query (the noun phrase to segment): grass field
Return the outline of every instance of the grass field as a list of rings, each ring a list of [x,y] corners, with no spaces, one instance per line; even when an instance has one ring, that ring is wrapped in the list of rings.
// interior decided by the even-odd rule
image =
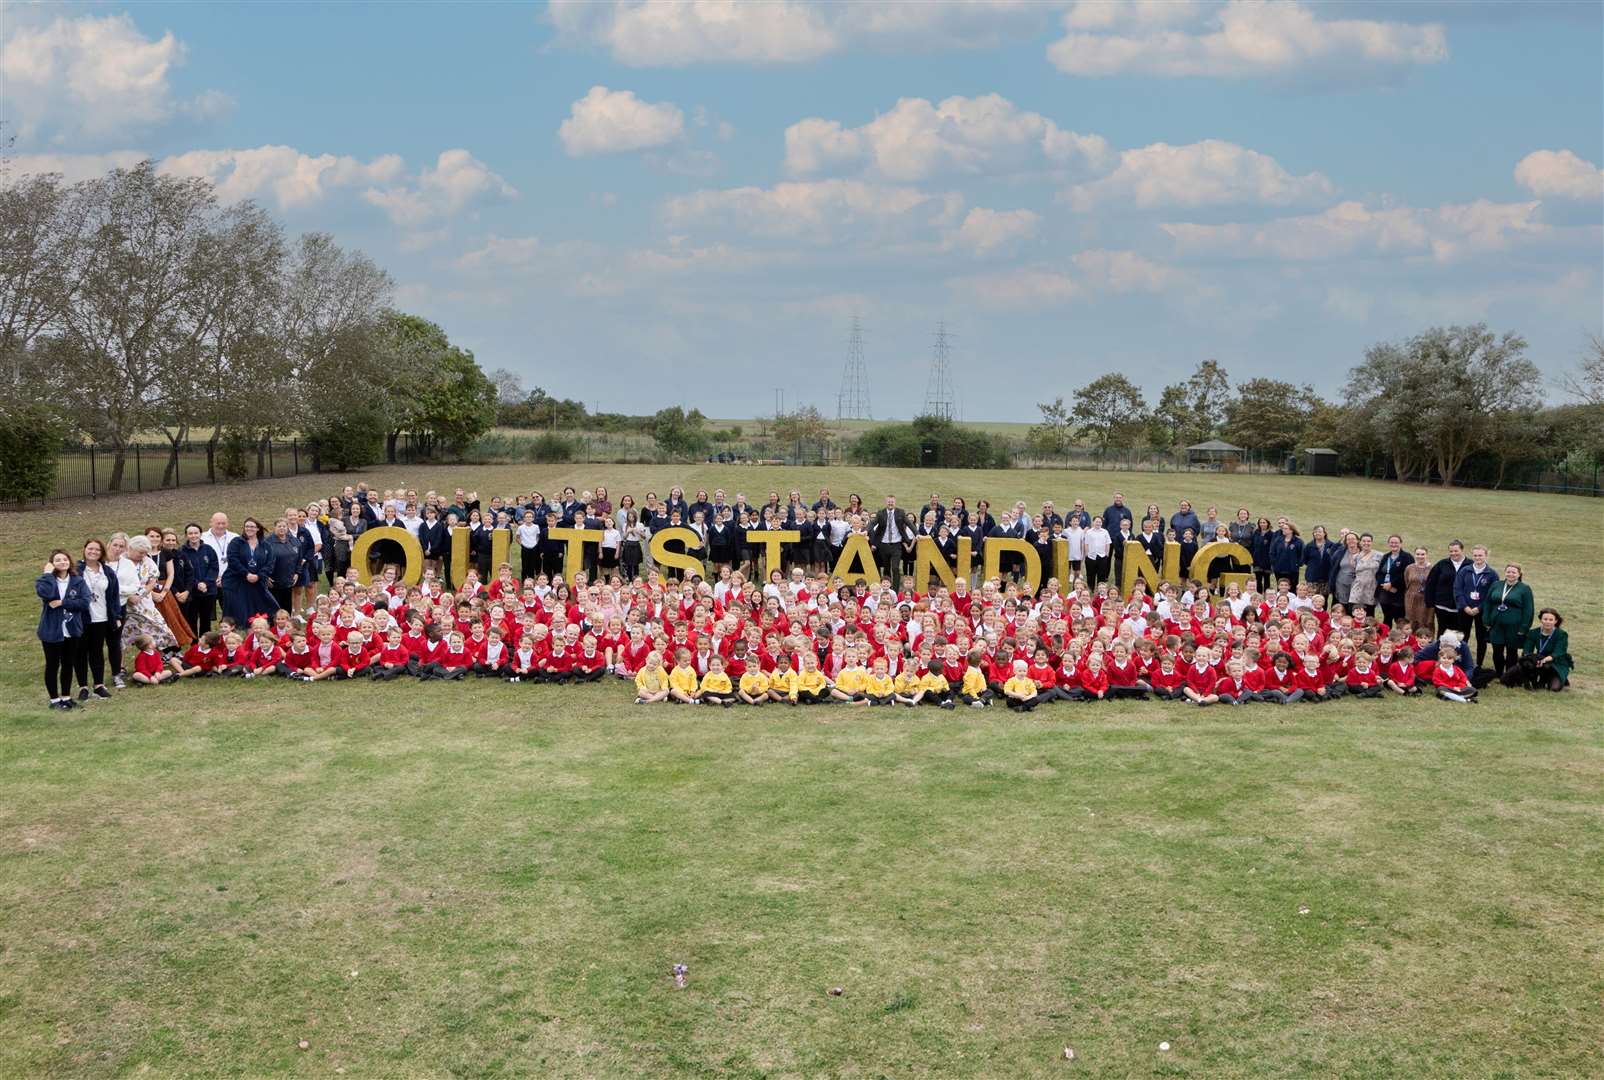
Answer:
[[[1540,603],[1562,608],[1581,673],[1563,696],[1488,690],[1479,706],[1389,702],[1225,711],[1142,704],[946,713],[634,709],[622,688],[202,683],[134,693],[71,715],[43,709],[31,581],[48,548],[119,528],[186,521],[221,507],[237,520],[327,493],[337,478],[309,478],[80,503],[0,519],[0,561],[9,585],[0,634],[0,968],[0,1075],[699,1076],[1571,1077],[1600,1074],[1604,833],[1601,829],[1604,503],[1562,497],[1433,490],[1362,481],[1176,474],[512,466],[372,472],[371,484],[509,491],[604,482],[613,493],[720,486],[758,497],[772,487],[922,500],[931,491],[1103,506],[1116,483],[1134,504],[1216,503],[1405,536],[1438,552],[1455,535],[1522,562]],[[668,970],[688,963],[689,988],[675,991]]]

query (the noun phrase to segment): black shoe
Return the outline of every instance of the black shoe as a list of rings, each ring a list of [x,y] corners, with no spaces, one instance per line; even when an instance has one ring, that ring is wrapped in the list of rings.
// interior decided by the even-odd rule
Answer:
[[[64,710],[72,710],[80,707],[77,703],[70,698],[66,698],[61,701],[60,707]]]
[[[90,689],[87,687],[82,687],[79,692],[78,699],[81,702],[87,702],[90,697]]]
[[[93,693],[94,697],[105,700],[109,700],[112,695],[103,685],[94,688]]]

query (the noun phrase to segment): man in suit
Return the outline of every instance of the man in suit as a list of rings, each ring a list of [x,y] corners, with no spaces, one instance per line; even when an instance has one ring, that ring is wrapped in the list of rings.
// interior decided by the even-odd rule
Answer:
[[[1388,537],[1388,550],[1383,556],[1377,575],[1377,601],[1381,609],[1384,621],[1390,626],[1403,617],[1406,590],[1405,569],[1413,563],[1413,555],[1404,550],[1400,535],[1394,534]]]
[[[869,529],[870,544],[874,547],[876,563],[883,577],[892,582],[894,588],[900,588],[900,574],[903,541],[914,535],[914,525],[907,512],[897,509],[895,495],[886,495],[884,508],[875,515]]]
[[[1439,631],[1449,629],[1455,630],[1465,635],[1469,628],[1466,619],[1455,600],[1455,584],[1460,568],[1468,564],[1464,557],[1462,542],[1456,539],[1450,542],[1447,556],[1436,563],[1429,573],[1423,589],[1425,599],[1434,609]]]
[[[1476,643],[1477,667],[1483,666],[1488,645],[1485,625],[1480,615],[1490,591],[1498,582],[1498,575],[1487,562],[1487,548],[1478,545],[1472,548],[1472,561],[1460,567],[1456,573],[1454,587],[1454,602],[1462,617],[1473,631]]]

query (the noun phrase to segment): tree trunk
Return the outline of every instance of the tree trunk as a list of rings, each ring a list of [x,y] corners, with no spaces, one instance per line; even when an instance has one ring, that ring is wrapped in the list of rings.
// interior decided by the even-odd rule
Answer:
[[[217,481],[215,467],[216,453],[220,438],[221,430],[221,425],[214,425],[211,435],[206,445],[207,471],[208,482],[215,484]]]
[[[264,436],[257,441],[257,466],[256,475],[258,479],[267,478],[267,464],[266,457],[267,453],[268,439]]]
[[[126,463],[127,449],[126,445],[115,446],[112,471],[107,486],[108,492],[118,492],[122,490],[122,485]]]
[[[389,432],[386,437],[386,464],[397,464],[397,444],[400,432],[398,430]]]
[[[167,463],[164,469],[161,486],[165,487],[174,486],[179,467],[179,446],[187,439],[188,425],[183,423],[176,435],[169,434],[166,428],[162,429],[169,439],[170,449]]]

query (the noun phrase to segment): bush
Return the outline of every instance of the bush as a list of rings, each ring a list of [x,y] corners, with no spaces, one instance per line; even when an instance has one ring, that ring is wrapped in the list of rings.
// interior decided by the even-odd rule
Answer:
[[[977,430],[963,427],[943,417],[925,416],[906,424],[883,425],[866,431],[850,445],[849,456],[854,463],[892,467],[1005,468],[1012,466],[1012,450],[1006,439]]]
[[[22,505],[30,501],[46,499],[53,494],[65,426],[60,418],[44,404],[36,403],[0,407],[0,501]]]
[[[320,470],[344,471],[374,464],[381,460],[387,431],[387,418],[377,409],[359,405],[346,409],[330,419],[325,426],[307,433],[309,447],[316,458]]]
[[[254,452],[254,441],[244,432],[238,429],[229,429],[223,435],[220,441],[216,461],[216,471],[219,479],[228,482],[238,482],[246,479],[250,473],[250,459]]]
[[[558,463],[572,461],[575,451],[574,440],[549,432],[534,438],[530,451],[530,460],[540,463]]]

